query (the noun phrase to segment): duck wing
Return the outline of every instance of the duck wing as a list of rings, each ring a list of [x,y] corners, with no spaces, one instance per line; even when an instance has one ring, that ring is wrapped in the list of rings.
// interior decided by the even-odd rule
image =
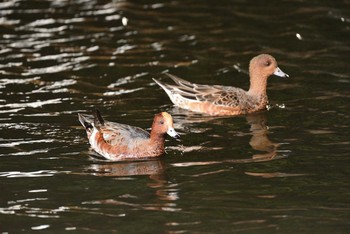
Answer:
[[[120,144],[132,146],[135,142],[142,140],[145,140],[149,138],[150,134],[146,131],[138,127],[131,126],[129,125],[105,121],[104,125],[100,127],[99,131],[102,133],[103,137],[106,142],[107,143],[111,145],[116,145]]]
[[[216,105],[230,107],[234,108],[239,106],[243,96],[247,96],[245,91],[239,88],[227,86],[215,85],[208,85],[196,84],[189,82],[171,74],[166,74],[177,84],[175,85],[161,84],[166,86],[171,92],[191,101],[203,102],[207,102],[212,103]]]
[[[135,142],[147,139],[151,136],[148,132],[140,128],[124,124],[117,123],[104,120],[97,110],[94,115],[88,114],[84,114],[78,113],[79,120],[86,130],[88,134],[88,137],[90,137],[94,129],[95,129],[101,133],[105,142],[111,145],[121,144],[126,145],[131,145]]]

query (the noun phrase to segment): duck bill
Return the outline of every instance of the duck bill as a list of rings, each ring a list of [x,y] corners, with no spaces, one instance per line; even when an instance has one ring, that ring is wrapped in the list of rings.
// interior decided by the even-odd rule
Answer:
[[[285,73],[278,67],[277,67],[273,74],[280,77],[288,78],[289,76],[289,75]]]
[[[170,127],[167,132],[168,135],[176,139],[179,139],[180,137],[178,133],[177,133],[173,127]]]

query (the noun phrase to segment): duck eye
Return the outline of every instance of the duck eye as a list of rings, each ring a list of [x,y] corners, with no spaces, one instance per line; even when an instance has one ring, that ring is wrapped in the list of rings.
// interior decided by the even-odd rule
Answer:
[[[158,122],[162,125],[164,124],[164,121],[162,120]]]
[[[271,65],[271,61],[266,61],[265,64],[265,66],[270,66]]]

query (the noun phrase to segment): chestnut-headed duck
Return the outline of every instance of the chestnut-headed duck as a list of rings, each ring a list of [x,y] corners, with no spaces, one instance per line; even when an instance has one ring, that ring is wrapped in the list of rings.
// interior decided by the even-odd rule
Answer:
[[[238,115],[251,113],[266,109],[268,102],[268,98],[266,92],[267,80],[269,76],[273,74],[282,77],[289,77],[289,75],[283,72],[277,65],[276,59],[270,55],[266,54],[261,54],[251,59],[249,66],[250,86],[248,91],[235,87],[215,85],[213,86],[210,85],[194,84],[173,75],[167,74],[176,84],[172,85],[161,82],[155,79],[153,79],[167,94],[171,100],[176,106],[189,110],[215,116],[219,116]]]
[[[130,159],[136,159],[161,156],[165,152],[164,145],[165,139],[167,134],[174,138],[179,138],[179,134],[174,130],[172,116],[164,111],[155,115],[152,126],[151,133],[148,132],[140,128],[123,124],[105,121],[98,110],[95,110],[93,115],[78,113],[79,121],[85,128],[89,142],[92,148],[107,159],[115,161]]]

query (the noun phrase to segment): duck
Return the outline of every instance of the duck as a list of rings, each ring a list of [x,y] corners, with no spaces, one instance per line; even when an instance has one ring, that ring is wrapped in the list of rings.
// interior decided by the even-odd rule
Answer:
[[[172,116],[166,112],[162,112],[155,115],[150,133],[138,127],[107,121],[105,121],[101,115],[100,111],[96,109],[92,114],[88,114],[78,113],[78,118],[83,127],[85,128],[88,140],[93,150],[94,150],[108,160],[114,161],[140,159],[156,157],[160,156],[166,151],[164,146],[166,135],[169,135],[174,138],[179,139],[179,134],[174,130]]]
[[[268,97],[266,92],[267,88],[267,80],[272,75],[287,78],[290,76],[285,73],[278,67],[276,59],[272,56],[268,54],[260,54],[251,59],[249,65],[250,87],[248,91],[242,89],[237,87],[214,85],[195,84],[180,78],[174,75],[166,73],[176,84],[167,84],[153,78],[153,79],[166,93],[175,106],[191,111],[214,116],[229,116],[242,115],[261,111],[266,109],[268,104]]]

